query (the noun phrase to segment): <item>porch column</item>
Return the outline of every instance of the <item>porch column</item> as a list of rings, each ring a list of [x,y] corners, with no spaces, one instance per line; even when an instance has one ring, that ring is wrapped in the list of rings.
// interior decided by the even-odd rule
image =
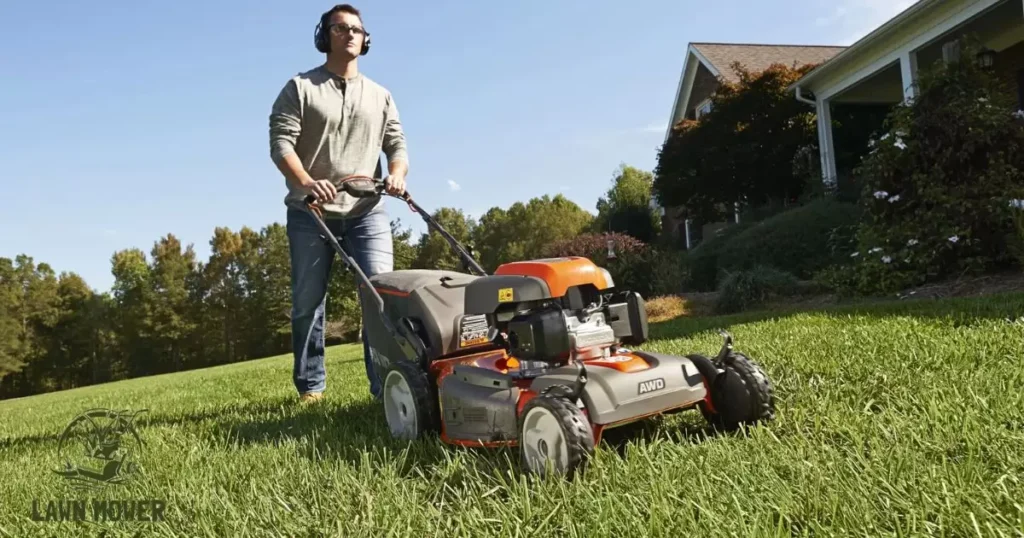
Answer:
[[[907,50],[903,52],[900,57],[900,62],[902,82],[904,97],[905,102],[912,100],[916,94],[914,83],[916,82],[917,74],[917,59],[916,52]]]
[[[821,161],[821,170],[823,181],[827,187],[832,188],[836,187],[836,166],[834,156],[834,150],[830,108],[830,99],[819,99],[816,106],[817,112],[817,125],[819,141],[819,153]]]

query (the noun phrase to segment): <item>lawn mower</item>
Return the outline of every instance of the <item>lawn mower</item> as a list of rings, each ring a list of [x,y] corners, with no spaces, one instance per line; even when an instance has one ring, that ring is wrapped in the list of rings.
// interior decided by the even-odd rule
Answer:
[[[489,275],[465,248],[406,193],[399,196],[453,247],[463,263],[462,271],[415,269],[393,271],[368,278],[325,226],[312,195],[305,200],[307,209],[348,268],[357,276],[372,364],[383,381],[382,400],[387,423],[393,438],[412,440],[435,434],[445,443],[474,447],[517,447],[523,468],[527,473],[573,475],[585,464],[606,430],[657,415],[697,408],[715,429],[730,430],[774,419],[773,385],[757,363],[733,349],[732,337],[723,330],[724,343],[716,357],[695,354],[676,356],[635,349],[648,339],[648,325],[644,301],[639,293],[617,289],[610,273],[583,256],[508,262]],[[384,180],[354,175],[340,181],[340,189],[357,198],[385,196]]]

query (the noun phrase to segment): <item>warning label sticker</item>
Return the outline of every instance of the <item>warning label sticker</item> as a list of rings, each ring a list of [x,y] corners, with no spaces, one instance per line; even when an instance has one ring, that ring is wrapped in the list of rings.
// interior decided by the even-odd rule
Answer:
[[[467,347],[488,343],[488,325],[485,315],[468,315],[462,317],[460,321],[460,347]]]

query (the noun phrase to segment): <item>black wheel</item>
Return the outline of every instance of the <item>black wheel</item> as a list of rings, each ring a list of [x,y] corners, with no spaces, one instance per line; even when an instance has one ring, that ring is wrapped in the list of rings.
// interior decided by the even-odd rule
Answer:
[[[439,414],[436,392],[427,373],[416,364],[407,360],[397,360],[392,362],[386,370],[383,381],[383,402],[387,423],[393,438],[405,440],[413,440],[439,431]]]
[[[525,472],[540,475],[546,474],[549,469],[570,479],[584,466],[594,450],[594,435],[590,422],[579,408],[567,398],[550,394],[541,394],[531,399],[525,406],[519,418],[518,431],[518,442],[522,466]]]
[[[734,353],[716,366],[725,371],[716,377],[715,381],[711,386],[711,399],[714,410],[713,414],[702,402],[700,409],[708,423],[719,430],[732,431],[743,425],[750,426],[773,420],[775,412],[774,390],[768,376],[758,364],[742,354]]]

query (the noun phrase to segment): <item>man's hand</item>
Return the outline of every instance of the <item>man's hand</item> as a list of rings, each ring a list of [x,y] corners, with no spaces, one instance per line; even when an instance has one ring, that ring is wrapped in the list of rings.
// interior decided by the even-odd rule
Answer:
[[[385,186],[388,193],[390,194],[399,196],[404,194],[406,185],[404,173],[390,173],[385,182]]]
[[[329,203],[333,201],[337,195],[337,189],[329,180],[315,180],[308,183],[303,184],[302,188],[307,194],[311,194],[315,196],[318,202],[323,203]]]

